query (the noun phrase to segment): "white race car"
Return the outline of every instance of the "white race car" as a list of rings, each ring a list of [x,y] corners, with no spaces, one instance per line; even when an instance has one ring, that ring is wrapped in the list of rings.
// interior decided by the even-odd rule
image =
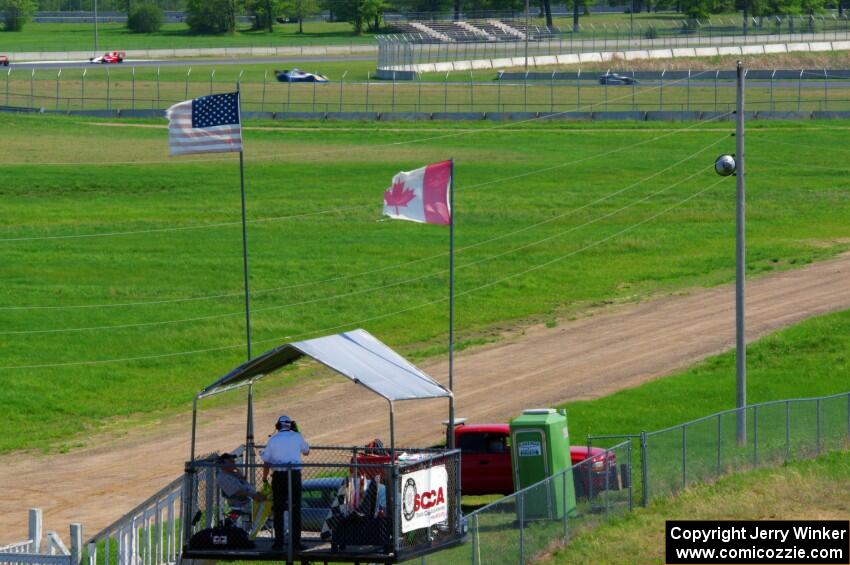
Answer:
[[[283,82],[328,82],[328,78],[320,74],[308,73],[296,68],[291,69],[293,70],[275,71],[275,74],[278,81]]]

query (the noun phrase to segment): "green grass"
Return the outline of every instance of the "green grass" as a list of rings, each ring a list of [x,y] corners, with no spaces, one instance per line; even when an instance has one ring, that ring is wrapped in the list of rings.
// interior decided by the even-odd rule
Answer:
[[[277,25],[274,32],[254,31],[242,25],[235,34],[209,35],[196,35],[191,33],[185,24],[164,24],[159,32],[147,34],[132,33],[122,24],[98,24],[98,45],[100,51],[112,50],[147,49],[301,46],[318,45],[374,44],[374,40],[371,34],[354,35],[351,24],[343,22],[304,22],[304,34],[298,34],[298,26],[294,24]],[[50,23],[28,23],[22,32],[0,33],[0,52],[60,51],[86,51],[94,49],[94,30],[92,24]]]
[[[550,565],[582,564],[590,562],[604,564],[637,563],[665,563],[664,529],[666,520],[846,520],[850,507],[846,496],[835,495],[837,485],[847,484],[850,479],[850,457],[844,452],[826,455],[814,460],[792,462],[779,468],[764,469],[726,477],[713,484],[695,487],[676,497],[658,498],[647,509],[640,509],[572,538],[569,545],[540,562]]]
[[[566,318],[595,304],[633,301],[683,288],[725,283],[734,277],[734,184],[731,178],[700,194],[718,178],[708,169],[716,153],[733,150],[729,124],[707,124],[674,134],[667,124],[612,123],[600,125],[537,123],[494,127],[468,123],[394,124],[390,128],[372,123],[259,123],[245,131],[254,353],[288,342],[361,326],[414,359],[445,352],[448,232],[441,227],[380,220],[381,194],[395,172],[453,156],[456,160],[456,341],[459,347],[492,339],[501,325]],[[8,408],[0,426],[0,451],[64,444],[105,427],[122,427],[128,419],[184,411],[194,392],[245,359],[238,165],[234,155],[168,159],[165,130],[151,122],[112,124],[88,119],[4,114],[0,116],[4,212],[0,220],[0,237],[5,267],[0,273],[0,402]],[[814,167],[835,166],[844,135],[841,122],[753,124],[748,135],[748,272],[757,274],[801,265],[846,250],[848,182],[830,169],[798,167],[801,158]],[[573,416],[574,433],[635,430],[655,422],[608,419],[605,426]],[[697,158],[635,186],[630,186],[716,141],[721,141]],[[687,419],[687,412],[671,412],[674,423]],[[756,384],[750,399],[762,399]],[[704,414],[710,405],[694,403]]]

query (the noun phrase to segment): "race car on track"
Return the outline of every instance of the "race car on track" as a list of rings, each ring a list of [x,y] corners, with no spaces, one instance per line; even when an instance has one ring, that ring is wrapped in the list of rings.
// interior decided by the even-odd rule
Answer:
[[[122,63],[126,55],[124,51],[114,51],[105,53],[101,56],[95,57],[89,59],[90,63],[107,64],[115,64]]]
[[[293,70],[275,71],[275,74],[278,81],[283,82],[320,82],[318,83],[328,82],[328,78],[320,74],[308,73],[296,68],[291,69]]]
[[[625,76],[614,73],[607,72],[606,74],[599,77],[599,85],[628,85],[637,84],[638,81],[632,77]]]
[[[8,56],[4,55],[0,55],[0,66],[8,66],[10,63]]]

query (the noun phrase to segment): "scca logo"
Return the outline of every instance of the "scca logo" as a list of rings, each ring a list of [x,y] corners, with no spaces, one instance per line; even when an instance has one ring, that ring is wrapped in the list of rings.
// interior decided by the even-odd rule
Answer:
[[[426,510],[445,502],[445,498],[443,488],[436,489],[420,494],[417,493],[414,497],[414,512],[422,509]]]

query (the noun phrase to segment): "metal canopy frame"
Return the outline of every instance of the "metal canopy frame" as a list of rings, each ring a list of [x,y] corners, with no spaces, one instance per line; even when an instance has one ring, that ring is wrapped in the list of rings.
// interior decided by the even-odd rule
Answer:
[[[351,331],[306,341],[288,343],[266,352],[240,365],[197,393],[193,400],[191,447],[190,452],[190,461],[195,461],[198,403],[200,399],[235,390],[245,386],[251,386],[260,379],[306,356],[311,358],[350,380],[384,398],[388,401],[390,422],[390,448],[394,456],[395,450],[394,417],[394,402],[404,400],[423,400],[437,398],[449,398],[449,415],[454,413],[454,397],[452,392],[385,345],[363,329]],[[374,387],[367,385],[354,375],[332,365],[309,352],[309,345],[336,336],[347,338],[371,339],[397,357],[392,363],[406,371],[411,377],[411,382],[421,381],[429,384],[434,391],[426,395],[415,396],[391,397]],[[253,455],[253,437],[249,428],[246,439],[246,452]],[[250,394],[248,400],[248,422],[253,421],[253,402]],[[405,363],[413,370],[412,372],[400,364]]]

